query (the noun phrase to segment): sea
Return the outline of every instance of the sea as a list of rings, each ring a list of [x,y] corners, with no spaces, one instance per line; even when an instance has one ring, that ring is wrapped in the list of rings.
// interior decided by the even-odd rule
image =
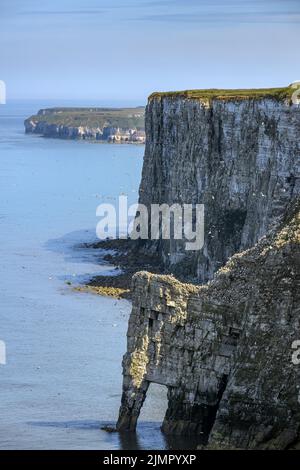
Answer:
[[[103,260],[103,250],[83,247],[83,243],[96,241],[97,206],[103,202],[114,203],[120,194],[127,195],[129,203],[137,202],[144,147],[140,145],[110,144],[45,138],[24,133],[24,119],[45,107],[58,106],[110,106],[108,102],[48,101],[19,101],[0,105],[0,345],[2,352],[0,367],[0,449],[153,449],[188,448],[189,442],[167,440],[160,430],[167,405],[167,390],[162,386],[151,384],[140,418],[136,434],[107,433],[100,427],[115,424],[118,416],[122,387],[122,357],[126,349],[126,334],[131,305],[129,301],[74,291],[73,287],[100,273],[116,275],[116,268]],[[131,103],[119,103],[122,107]]]

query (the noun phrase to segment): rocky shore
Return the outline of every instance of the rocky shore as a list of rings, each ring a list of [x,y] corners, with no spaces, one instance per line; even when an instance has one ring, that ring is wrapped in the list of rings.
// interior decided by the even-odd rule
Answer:
[[[90,292],[101,295],[130,299],[132,298],[132,278],[135,273],[142,270],[149,270],[154,273],[159,273],[163,272],[163,267],[158,256],[151,254],[137,255],[135,251],[136,242],[130,240],[118,239],[116,240],[105,240],[90,244],[83,245],[84,247],[97,249],[100,248],[108,251],[108,253],[103,259],[121,270],[121,274],[112,275],[99,275],[92,278],[84,285],[75,287],[75,291]]]

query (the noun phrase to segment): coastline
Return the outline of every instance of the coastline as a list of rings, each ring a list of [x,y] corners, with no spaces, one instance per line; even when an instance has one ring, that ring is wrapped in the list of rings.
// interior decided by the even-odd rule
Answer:
[[[144,107],[132,108],[68,108],[62,107],[60,108],[50,108],[40,109],[37,114],[31,116],[24,120],[25,133],[30,134],[37,134],[46,137],[53,137],[68,140],[83,140],[100,141],[116,143],[145,143]]]

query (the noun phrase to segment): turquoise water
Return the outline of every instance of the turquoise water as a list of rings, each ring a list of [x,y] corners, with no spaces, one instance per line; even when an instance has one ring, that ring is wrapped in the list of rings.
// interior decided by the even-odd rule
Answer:
[[[0,449],[73,449],[164,448],[172,444],[166,442],[159,429],[166,405],[165,390],[154,386],[144,408],[136,436],[120,436],[116,433],[108,434],[99,428],[104,424],[113,424],[117,417],[121,394],[121,360],[125,351],[127,323],[131,305],[128,301],[75,292],[65,281],[76,283],[93,274],[103,272],[115,272],[113,267],[101,262],[102,252],[95,250],[83,250],[78,244],[95,239],[96,207],[101,202],[111,202],[121,193],[128,194],[129,202],[135,202],[141,173],[143,146],[98,144],[42,138],[24,134],[23,119],[39,109],[52,103],[10,103],[0,108],[0,340],[6,341],[7,365],[0,365]]]

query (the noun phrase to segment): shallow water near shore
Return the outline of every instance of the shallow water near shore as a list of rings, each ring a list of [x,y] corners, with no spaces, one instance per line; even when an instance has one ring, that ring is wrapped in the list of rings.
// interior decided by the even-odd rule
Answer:
[[[95,239],[96,207],[102,202],[110,202],[122,192],[128,195],[130,203],[136,202],[142,164],[143,146],[109,145],[41,138],[24,134],[23,120],[40,108],[59,103],[10,103],[0,107],[0,298],[0,339],[6,343],[7,365],[0,365],[0,449],[160,449],[172,447],[188,448],[192,442],[166,440],[159,428],[166,409],[166,389],[152,384],[143,410],[136,435],[122,435],[102,431],[100,426],[115,424],[120,403],[122,382],[121,360],[125,351],[127,323],[131,306],[128,301],[75,292],[69,284],[76,284],[95,274],[116,272],[114,267],[101,262],[102,251],[82,249],[79,244]]]

